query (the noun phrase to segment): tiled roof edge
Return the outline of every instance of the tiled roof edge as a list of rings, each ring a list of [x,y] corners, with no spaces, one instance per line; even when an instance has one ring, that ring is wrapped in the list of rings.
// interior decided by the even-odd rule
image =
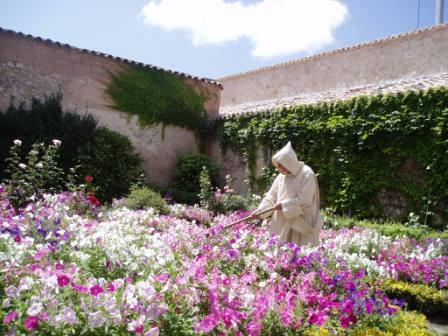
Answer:
[[[296,106],[305,105],[316,105],[320,103],[333,103],[341,101],[347,101],[354,98],[364,96],[376,96],[388,94],[395,94],[399,92],[405,92],[410,91],[414,92],[423,91],[427,90],[431,88],[443,87],[448,88],[448,85],[436,84],[423,88],[410,87],[399,90],[387,92],[388,91],[374,94],[362,93],[356,94],[352,96],[344,98],[331,98],[313,102],[301,102],[279,106],[268,108],[263,109],[256,111],[247,111],[235,113],[227,114],[218,114],[212,119],[217,120],[223,120],[241,117],[248,117],[265,116],[274,112],[279,111],[285,108],[289,109]]]
[[[91,50],[79,48],[66,44],[59,42],[54,41],[50,39],[45,39],[28,34],[24,34],[24,33],[6,29],[0,27],[0,32],[11,34],[17,36],[24,38],[27,38],[44,43],[55,46],[68,49],[87,54],[99,56],[119,61],[124,63],[133,64],[144,67],[160,71],[163,71],[189,79],[197,80],[205,83],[209,83],[219,87],[222,89],[223,87],[221,83],[215,80],[210,79],[206,78],[202,78],[184,73],[163,68],[138,62],[124,58],[118,57],[108,54]]]
[[[307,61],[329,55],[339,54],[343,52],[349,51],[376,44],[382,43],[393,40],[400,39],[411,36],[417,35],[424,32],[441,30],[444,29],[448,29],[448,23],[445,23],[409,32],[402,33],[395,35],[393,35],[383,38],[361,43],[324,52],[313,55],[276,64],[262,67],[252,70],[240,73],[230,75],[219,78],[218,77],[218,81],[223,81],[229,79],[233,79],[245,77],[245,76],[270,70],[287,66],[293,64]]]

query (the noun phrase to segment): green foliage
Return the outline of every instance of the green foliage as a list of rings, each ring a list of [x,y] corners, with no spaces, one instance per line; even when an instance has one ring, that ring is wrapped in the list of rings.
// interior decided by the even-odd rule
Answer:
[[[166,125],[173,125],[187,128],[199,132],[205,122],[207,115],[204,108],[205,96],[197,93],[178,76],[164,71],[132,65],[128,65],[122,73],[112,75],[112,79],[107,88],[107,92],[112,98],[115,104],[113,108],[127,113],[131,115],[138,115],[141,125],[149,125],[159,123]]]
[[[76,166],[78,148],[88,142],[92,140],[94,131],[97,125],[97,121],[90,114],[80,115],[73,112],[64,112],[62,109],[62,97],[59,93],[41,100],[33,99],[29,108],[22,104],[18,107],[11,106],[5,111],[0,112],[0,180],[5,177],[4,170],[6,166],[5,160],[8,155],[8,151],[14,139],[20,139],[22,142],[20,155],[23,155],[31,150],[31,146],[36,143],[49,143],[54,139],[58,139],[62,142],[58,159],[58,165],[65,171]]]
[[[129,208],[134,210],[141,209],[153,208],[162,214],[166,214],[170,211],[166,202],[161,196],[160,194],[154,191],[147,187],[140,187],[132,189],[130,193],[127,197],[123,203],[123,205]]]
[[[325,206],[333,208],[339,213],[351,214],[363,218],[385,217],[379,201],[379,191],[384,190],[396,191],[406,198],[408,212],[413,211],[426,219],[426,223],[439,228],[448,218],[448,125],[448,88],[433,88],[426,91],[408,92],[374,96],[362,96],[344,101],[329,102],[312,105],[301,105],[250,115],[229,117],[218,122],[218,132],[223,149],[230,147],[241,152],[246,158],[252,184],[257,180],[254,174],[256,146],[260,145],[273,151],[281,148],[288,140],[292,142],[300,160],[305,161],[318,173],[322,199]]]
[[[62,169],[58,167],[57,162],[59,152],[60,140],[54,140],[52,145],[46,146],[42,143],[33,144],[31,149],[23,161],[20,154],[21,141],[16,139],[10,149],[9,157],[6,160],[7,165],[5,172],[7,175],[5,181],[9,199],[13,206],[17,208],[25,205],[33,199],[37,200],[45,193],[53,193],[63,190],[66,186],[64,182],[64,173]]]
[[[247,200],[243,197],[239,195],[235,194],[227,194],[223,196],[216,202],[216,203],[214,211],[218,213],[230,213],[239,210],[247,210],[248,208]]]
[[[201,191],[200,181],[199,178],[204,166],[205,167],[210,177],[211,186],[215,186],[218,176],[220,168],[216,162],[214,162],[212,158],[204,154],[184,154],[180,156],[179,155],[176,167],[174,180],[170,190],[172,190],[173,196],[176,201],[183,203],[176,196],[178,195],[192,197],[184,203],[192,204],[198,201],[198,195]]]
[[[22,143],[14,161],[30,153],[32,144],[49,143],[54,139],[59,139],[61,143],[60,147],[54,157],[54,162],[48,161],[46,168],[40,171],[34,169],[33,174],[39,173],[43,176],[32,176],[28,173],[28,178],[37,179],[41,181],[51,181],[51,187],[45,182],[42,188],[48,191],[65,189],[74,190],[82,181],[78,176],[90,175],[95,176],[94,182],[100,197],[103,201],[109,201],[114,197],[119,197],[128,193],[131,183],[135,181],[140,160],[135,154],[131,154],[134,150],[127,138],[115,132],[104,129],[97,129],[97,122],[90,114],[82,116],[72,112],[63,112],[61,103],[63,98],[59,93],[41,101],[33,99],[31,107],[27,109],[24,104],[17,107],[12,106],[5,112],[0,113],[0,176],[0,180],[12,175],[8,171],[6,158],[8,154],[8,150],[15,139],[20,139]],[[54,175],[57,169],[61,169],[58,175],[65,174],[65,182],[62,188],[62,181]],[[44,163],[49,154],[42,151],[40,160]],[[34,167],[35,163],[30,163],[26,167]],[[35,188],[42,187],[36,184]],[[28,158],[33,160],[38,157]],[[52,150],[50,146],[47,150]]]
[[[393,336],[391,335],[400,336],[429,336],[434,335],[428,329],[428,323],[426,318],[424,315],[414,311],[410,312],[402,310],[391,316],[389,322],[380,328],[379,326],[357,327],[349,332],[348,335],[353,336]]]
[[[212,207],[213,197],[212,186],[210,180],[210,176],[206,167],[204,166],[201,172],[199,177],[200,185],[200,194],[199,196],[200,200],[200,204],[203,208],[207,209],[211,209]]]
[[[239,210],[247,210],[249,207],[249,201],[243,197],[235,193],[232,187],[232,179],[230,175],[226,175],[226,184],[222,190],[218,188],[215,192],[211,208],[214,212],[219,213],[224,213],[224,214],[232,212]]]
[[[384,291],[391,297],[401,298],[405,300],[409,309],[414,309],[429,315],[442,313],[441,314],[448,312],[448,292],[445,290],[441,290],[422,284],[413,284],[401,281],[387,280],[381,286]]]
[[[79,149],[79,162],[81,166],[79,172],[85,176],[93,176],[97,190],[98,197],[103,201],[110,201],[114,198],[118,198],[123,195],[127,194],[132,184],[139,179],[141,172],[139,167],[141,160],[137,154],[133,153],[134,149],[128,138],[116,132],[103,128],[97,128],[94,133],[93,141],[89,142]]]
[[[387,221],[387,222],[381,223],[369,220],[358,220],[354,218],[336,216],[326,213],[324,217],[325,219],[325,227],[334,229],[347,228],[351,228],[355,226],[373,229],[382,234],[394,238],[396,238],[405,236],[419,240],[422,240],[428,238],[448,238],[448,232],[442,232],[426,227],[412,227],[396,222]]]
[[[352,228],[356,226],[373,229],[384,235],[394,238],[406,236],[420,240],[423,239],[433,237],[448,237],[448,233],[441,232],[428,228],[422,228],[410,227],[400,223],[391,221],[383,222],[378,222],[370,220],[361,220],[351,217],[339,216],[331,214],[326,211],[324,216],[325,220],[325,227],[331,229]]]

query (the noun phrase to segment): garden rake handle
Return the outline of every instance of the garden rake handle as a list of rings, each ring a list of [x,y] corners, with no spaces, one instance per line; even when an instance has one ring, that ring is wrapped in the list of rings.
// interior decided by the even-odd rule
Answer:
[[[254,215],[258,216],[269,212],[274,211],[274,207],[269,207],[271,208],[268,208],[259,212],[250,215],[237,221],[231,223],[223,227],[223,230],[227,229],[233,226],[243,222],[247,220],[251,219],[255,216]]]

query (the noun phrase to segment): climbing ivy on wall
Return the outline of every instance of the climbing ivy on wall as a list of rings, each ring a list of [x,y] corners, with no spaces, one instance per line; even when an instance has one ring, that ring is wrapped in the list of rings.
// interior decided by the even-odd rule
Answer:
[[[439,223],[448,218],[446,207],[448,199],[448,88],[433,88],[426,91],[416,91],[374,96],[361,96],[349,100],[297,106],[245,116],[236,116],[220,120],[218,126],[219,138],[223,148],[233,147],[245,156],[251,173],[251,181],[255,184],[258,180],[253,174],[256,146],[260,145],[275,151],[291,140],[300,160],[310,165],[318,174],[324,205],[342,213],[349,213],[361,217],[381,217],[382,213],[379,201],[379,190],[391,190],[404,196],[410,210],[430,214],[424,218]]]
[[[111,75],[111,80],[108,85],[106,92],[110,95],[114,102],[113,108],[127,113],[131,115],[137,115],[142,126],[160,123],[164,125],[172,125],[187,128],[199,133],[207,117],[204,107],[206,96],[196,93],[193,88],[184,82],[180,77],[168,72],[154,69],[141,67],[136,65],[126,65],[124,71]]]

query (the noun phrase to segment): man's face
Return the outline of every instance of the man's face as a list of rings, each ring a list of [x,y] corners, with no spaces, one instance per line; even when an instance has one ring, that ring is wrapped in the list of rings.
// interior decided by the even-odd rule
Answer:
[[[290,174],[290,171],[288,170],[283,166],[279,163],[277,165],[277,170],[281,173],[285,175],[286,175]]]

